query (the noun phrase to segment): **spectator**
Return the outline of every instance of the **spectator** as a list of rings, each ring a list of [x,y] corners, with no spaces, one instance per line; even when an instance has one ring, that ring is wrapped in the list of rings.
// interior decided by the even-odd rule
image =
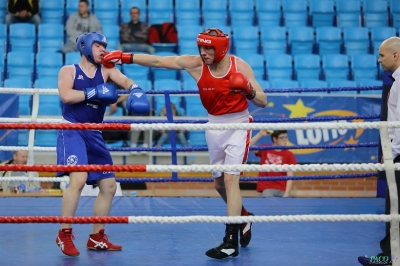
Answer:
[[[292,180],[279,180],[275,181],[257,181],[257,191],[262,193],[262,197],[289,197],[292,188],[293,182]],[[273,150],[266,150],[254,151],[256,156],[260,157],[260,164],[276,164],[280,165],[287,164],[296,164],[296,160],[294,154],[288,150],[275,149]],[[287,140],[288,138],[286,130],[274,131],[271,134],[266,131],[268,130],[261,130],[251,139],[250,146],[253,146],[261,137],[271,135],[272,146],[286,146]],[[266,176],[270,177],[277,176],[293,176],[293,172],[260,172],[258,176]]]
[[[31,189],[33,188],[40,189],[40,182],[36,182],[16,181],[3,181],[5,182],[0,182],[0,185],[3,191],[14,191],[16,187],[18,190],[21,186],[23,184],[25,185],[25,189]],[[3,163],[1,164],[12,164],[27,165],[28,151],[15,151],[13,154],[13,158],[10,160]],[[0,172],[0,177],[19,177],[28,176],[28,172],[12,171],[3,171],[5,172]],[[37,173],[34,173],[34,176],[37,177]]]
[[[89,2],[86,0],[79,0],[78,12],[72,14],[68,19],[66,25],[67,42],[65,44],[62,49],[62,52],[65,53],[78,51],[76,45],[76,40],[79,35],[84,33],[93,32],[102,33],[101,25],[97,17],[89,12]]]
[[[184,147],[188,146],[187,143],[187,141],[185,135],[185,130],[178,130],[174,133],[176,133],[176,136],[180,144]],[[162,147],[162,145],[168,141],[169,137],[168,131],[162,130],[161,133],[161,135],[157,142],[156,147]],[[171,107],[173,116],[179,116],[179,114],[177,110],[175,105],[172,103],[171,102]],[[164,106],[160,113],[160,116],[166,116],[166,106]]]
[[[41,23],[41,19],[38,14],[39,10],[39,0],[8,0],[7,9],[8,12],[5,18],[5,24],[8,26],[14,23],[32,23],[37,26]]]
[[[140,14],[140,9],[137,7],[132,7],[130,10],[131,21],[127,23],[122,24],[120,30],[120,36],[121,50],[124,52],[142,52],[152,54],[155,52],[155,48],[147,43],[148,37],[149,28],[148,24],[139,20]]]

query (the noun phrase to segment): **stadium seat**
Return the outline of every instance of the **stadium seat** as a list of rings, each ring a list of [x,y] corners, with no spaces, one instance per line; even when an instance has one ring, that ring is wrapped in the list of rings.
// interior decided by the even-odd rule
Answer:
[[[360,54],[356,55],[351,56],[351,66],[353,77],[354,80],[357,81],[363,79],[377,79],[377,69],[378,71],[376,57],[375,55],[367,54]]]
[[[63,65],[62,54],[60,53],[41,52],[36,54],[36,69],[37,75],[35,75],[39,78],[50,77],[58,77],[58,74],[60,69]]]
[[[227,10],[227,1],[225,0],[203,0],[202,3],[202,12],[204,24],[211,25],[209,26],[213,28],[221,26],[226,26],[227,24],[228,13]]]
[[[161,79],[175,79],[177,78],[178,70],[162,68],[152,68],[153,76],[154,81]],[[156,51],[155,55],[162,56],[177,56],[177,53],[163,52],[158,53]]]
[[[197,39],[198,34],[204,31],[203,27],[202,27],[198,25],[178,25],[177,28],[178,34],[178,38],[179,54],[198,54],[198,48],[194,41]]]
[[[364,26],[370,29],[376,27],[383,27],[388,26],[389,17],[388,10],[387,0],[363,0],[363,16]]]
[[[150,80],[146,79],[134,79],[135,83],[139,85],[144,91],[148,90],[152,90],[152,84]]]
[[[165,22],[173,22],[173,0],[165,0],[161,1],[157,0],[148,0],[148,9],[147,7],[148,14],[148,18],[149,24],[161,24]]]
[[[32,81],[28,79],[14,78],[4,79],[4,87],[7,88],[30,88],[32,87],[31,82]],[[31,101],[32,95],[28,95],[20,94],[19,97],[19,115],[31,115]]]
[[[122,0],[121,3],[121,17],[122,23],[126,23],[130,21],[131,21],[130,12],[131,7],[135,7],[139,8],[140,12],[140,20],[143,22],[147,22],[147,7],[146,0]]]
[[[105,24],[107,25],[102,25],[102,29],[103,33],[107,38],[107,42],[108,42],[107,46],[107,50],[116,50],[119,44],[120,38],[120,27],[117,25]]]
[[[26,23],[14,23],[9,26],[10,30],[10,39],[11,51],[15,51],[34,52],[34,47],[36,35],[35,32],[35,26],[34,24]]]
[[[35,133],[35,146],[39,146],[52,147],[56,146],[57,142],[57,130],[36,130]]]
[[[286,28],[284,27],[264,27],[260,29],[261,33],[261,40],[262,50],[264,55],[273,54],[282,54],[286,53],[287,47],[286,32]]]
[[[326,81],[316,80],[304,80],[300,82],[300,87],[303,88],[307,89],[308,87],[309,89],[316,88],[328,88],[328,84]],[[325,94],[327,93],[326,91],[322,92],[315,92],[309,91],[305,91],[301,93],[320,94]]]
[[[321,70],[320,63],[320,56],[311,54],[302,54],[294,56],[294,67],[296,75],[298,81],[309,80],[318,80],[320,75]]]
[[[271,55],[264,56],[266,60],[266,71],[268,79],[272,85],[271,81],[273,80],[280,79],[285,79],[290,80],[292,77],[292,56],[287,54],[269,54]]]
[[[243,60],[244,60],[252,67],[256,80],[260,80],[264,79],[264,59],[263,55],[259,54],[244,54],[240,56]]]
[[[80,52],[70,52],[65,54],[65,65],[68,65],[77,64],[81,61],[81,57]]]
[[[176,25],[180,26],[189,25],[199,25],[200,19],[200,0],[193,0],[189,1],[185,0],[175,0],[175,5]]]
[[[154,106],[154,113],[157,115],[159,115],[162,109],[165,105],[165,96],[163,95],[155,95],[157,96],[153,96],[154,103],[153,108]],[[181,107],[182,105],[182,97],[180,96],[170,96],[170,100],[175,106],[179,114],[184,115],[185,115],[185,110]]]
[[[288,35],[289,33],[288,41],[291,48],[291,53],[292,55],[303,54],[310,54],[313,52],[314,40],[314,31],[312,27],[293,27],[289,29],[288,30]]]
[[[38,27],[38,52],[54,52],[61,51],[64,41],[64,28],[63,24],[40,24]]]
[[[319,53],[320,55],[333,54],[338,54],[340,53],[342,41],[341,32],[340,28],[332,27],[320,27],[316,29],[316,42],[318,46]]]
[[[149,67],[142,66],[134,64],[125,64],[124,66],[123,64],[122,72],[128,77],[134,80],[139,79],[148,79],[149,77]]]
[[[265,27],[280,26],[281,24],[281,5],[280,1],[272,0],[255,0],[256,12],[258,20],[258,23],[259,27]]]
[[[58,77],[46,77],[44,78],[39,78],[35,80],[34,85],[35,88],[55,89],[59,88],[58,87]]]
[[[23,130],[19,129],[18,132],[18,146],[27,146],[28,144],[28,130]]]
[[[349,27],[343,29],[344,46],[346,51],[346,54],[349,56],[356,54],[362,54],[369,53],[369,33],[367,28],[357,27]]]
[[[197,95],[191,95],[189,96],[185,96],[186,108],[186,115],[192,117],[206,117],[208,116],[208,112],[207,111],[202,104],[202,103],[199,96]]]
[[[41,23],[48,24],[63,24],[64,20],[64,1],[41,1],[40,4],[40,9]]]
[[[180,81],[179,81],[175,79],[164,79],[162,80],[155,80],[154,83],[154,90],[164,91],[167,90],[181,90],[181,86]]]
[[[5,77],[5,72],[4,74],[5,68],[5,53],[0,53],[0,79],[1,83],[3,81]]]
[[[236,54],[240,53],[243,54],[245,53],[254,54],[258,53],[259,35],[258,33],[259,31],[258,27],[251,26],[249,27],[243,27],[242,26],[233,28],[232,27],[233,41],[235,48]]]
[[[271,88],[281,89],[288,88],[299,88],[299,83],[297,81],[286,79],[276,79],[278,80],[273,80],[270,82],[271,86]]]
[[[260,85],[262,89],[270,88],[270,84],[269,81],[263,80],[257,80]]]
[[[192,78],[188,78],[183,81],[183,90],[196,90],[198,89],[196,81]]]
[[[79,0],[66,0],[66,20],[72,14],[78,12]],[[89,12],[91,12],[92,11],[91,6],[91,2],[89,2]]]
[[[362,87],[363,86],[383,86],[383,82],[380,80],[369,80],[363,79],[365,80],[361,80],[357,81],[358,86]],[[371,94],[378,95],[382,96],[382,90],[360,90],[360,94]]]
[[[8,48],[7,28],[7,25],[5,24],[0,24],[0,53],[6,53]]]
[[[329,82],[329,87],[332,88],[349,87],[357,87],[357,85],[355,81],[345,80],[334,80]],[[330,91],[331,94],[357,94],[357,90],[353,90],[351,91]]]
[[[361,10],[360,1],[358,0],[336,0],[336,9],[337,15],[336,19],[337,27],[343,28],[350,27],[357,27],[361,26]]]
[[[335,13],[334,6],[334,1],[330,0],[310,0],[310,14],[312,17],[312,25],[315,29],[316,27],[333,26],[334,24],[334,17]]]
[[[7,77],[10,78],[16,78],[27,79],[31,82],[34,69],[34,53],[30,52],[18,52],[12,51],[7,54],[7,73],[8,71]]]
[[[394,28],[399,28],[400,26],[400,6],[398,1],[396,0],[389,0],[390,2],[390,11],[391,23]]]
[[[330,54],[322,56],[322,60],[323,70],[325,78],[326,81],[337,80],[347,80],[349,76],[349,73],[348,58],[346,55],[338,54]]]
[[[39,95],[39,104],[38,115],[43,116],[59,116],[63,113],[62,112],[60,101],[60,96],[58,95]]]
[[[290,28],[290,27],[307,26],[307,1],[305,0],[295,0],[297,1],[289,0],[282,0],[282,2],[283,18],[285,27]]]
[[[371,29],[371,41],[373,48],[373,53],[376,55],[380,54],[379,53],[379,48],[382,42],[387,38],[396,36],[396,29],[391,27],[376,27]]]
[[[239,0],[228,0],[228,4],[230,15],[230,25],[233,27],[243,26],[247,26],[249,27],[254,25],[254,6],[252,0],[251,2]]]
[[[192,146],[205,146],[207,145],[205,135],[205,131],[190,131],[188,132],[189,136],[189,145]]]
[[[93,5],[94,13],[99,20],[102,26],[107,25],[118,25],[119,21],[119,0],[109,0],[105,1],[101,0],[93,0]]]
[[[3,22],[5,21],[5,17],[7,12],[7,1],[3,0],[4,1],[0,1],[0,21]]]

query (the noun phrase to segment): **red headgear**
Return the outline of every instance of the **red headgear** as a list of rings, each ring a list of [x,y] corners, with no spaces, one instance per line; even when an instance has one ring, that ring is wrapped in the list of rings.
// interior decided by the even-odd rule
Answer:
[[[197,45],[199,46],[203,46],[214,47],[215,51],[215,57],[214,61],[218,62],[222,60],[226,54],[228,52],[230,43],[229,40],[229,36],[220,30],[216,28],[210,28],[205,31],[205,32],[198,34],[197,41]],[[212,31],[214,31],[218,34],[216,36],[208,34]]]

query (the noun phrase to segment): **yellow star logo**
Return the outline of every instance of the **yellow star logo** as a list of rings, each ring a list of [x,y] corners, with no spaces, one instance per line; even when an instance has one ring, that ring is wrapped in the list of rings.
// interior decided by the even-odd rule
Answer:
[[[267,107],[273,108],[274,107],[274,103],[272,102],[268,102],[267,105]]]
[[[301,99],[297,99],[299,100],[294,105],[290,104],[284,104],[283,107],[291,111],[289,118],[303,117],[307,117],[308,113],[314,112],[315,110],[315,109],[308,107],[306,107]]]
[[[349,140],[343,142],[346,144],[358,144],[359,140],[354,139],[352,135]],[[345,151],[349,150],[350,148],[346,148],[345,147]],[[353,150],[355,150],[354,146],[353,148],[351,148]]]

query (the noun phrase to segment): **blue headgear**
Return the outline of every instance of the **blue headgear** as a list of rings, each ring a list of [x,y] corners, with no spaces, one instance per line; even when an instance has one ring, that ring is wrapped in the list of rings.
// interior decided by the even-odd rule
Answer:
[[[99,43],[107,47],[107,40],[105,36],[99,33],[95,32],[90,32],[92,33],[86,33],[82,34],[77,38],[76,45],[77,49],[86,57],[86,59],[90,61],[91,63],[96,64],[93,57],[92,51],[92,47],[93,43]]]

